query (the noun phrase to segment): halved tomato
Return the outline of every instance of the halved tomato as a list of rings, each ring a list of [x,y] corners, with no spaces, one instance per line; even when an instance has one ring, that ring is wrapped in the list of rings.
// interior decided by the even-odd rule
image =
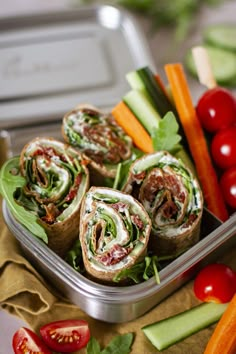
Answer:
[[[43,342],[37,335],[37,334],[30,330],[30,329],[23,327],[21,327],[14,335],[12,340],[12,344],[13,348],[15,354],[23,354],[27,353],[42,354],[52,354],[52,353]]]
[[[40,333],[44,341],[52,350],[65,353],[69,353],[80,349],[85,346],[88,342],[90,338],[90,332],[88,322],[84,320],[60,320],[62,321],[57,321],[49,323],[40,328]]]

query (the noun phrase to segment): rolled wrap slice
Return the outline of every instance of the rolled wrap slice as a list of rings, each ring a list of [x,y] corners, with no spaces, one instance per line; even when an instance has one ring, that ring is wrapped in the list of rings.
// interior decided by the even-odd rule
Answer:
[[[91,278],[102,283],[112,283],[115,276],[122,270],[130,268],[145,257],[147,249],[151,227],[151,221],[142,205],[131,196],[114,189],[102,187],[91,187],[84,198],[81,209],[80,239],[82,250],[84,264],[86,271]]]
[[[38,221],[44,228],[48,237],[48,246],[59,255],[63,257],[78,237],[79,233],[81,200],[89,187],[89,173],[86,166],[86,162],[81,154],[68,145],[51,138],[42,137],[34,139],[24,146],[20,156],[20,168],[22,176],[26,179],[26,185],[22,188],[21,193],[17,192],[17,202],[38,216]]]
[[[146,155],[142,158],[138,159],[131,165],[127,181],[124,186],[123,191],[134,196],[138,200],[140,201],[150,216],[152,223],[152,230],[150,238],[150,249],[159,255],[175,256],[186,250],[199,241],[201,219],[203,210],[203,196],[198,182],[191,172],[184,164],[166,151],[160,151],[155,153]]]
[[[101,112],[97,108],[87,104],[78,106],[63,117],[62,128],[62,134],[65,141],[78,149],[86,155],[90,162],[88,167],[92,169],[91,179],[93,179],[92,184],[98,185],[103,182],[98,179],[99,175],[110,178],[115,178],[118,163],[125,161],[131,157],[132,140],[115,121],[112,115]]]

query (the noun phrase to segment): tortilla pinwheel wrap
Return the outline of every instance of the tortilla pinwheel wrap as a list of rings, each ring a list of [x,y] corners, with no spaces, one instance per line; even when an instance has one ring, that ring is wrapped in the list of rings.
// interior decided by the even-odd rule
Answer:
[[[149,249],[158,255],[177,255],[183,252],[199,241],[201,220],[203,209],[203,196],[198,182],[189,169],[183,164],[181,160],[177,159],[169,153],[165,151],[161,151],[148,154],[137,160],[131,165],[127,180],[122,190],[126,193],[133,195],[136,199],[140,201],[146,210],[152,221],[152,230],[150,238],[150,245]]]
[[[131,196],[115,189],[104,187],[98,187],[92,186],[84,197],[81,209],[80,239],[82,250],[84,266],[89,277],[101,283],[112,283],[115,277],[122,271],[130,268],[138,262],[143,260],[147,253],[147,249],[151,227],[151,221],[142,205]]]
[[[20,167],[21,175],[25,178],[26,182],[22,189],[15,196],[18,203],[31,212],[37,215],[39,224],[44,228],[48,237],[48,246],[59,255],[63,257],[70,248],[79,235],[80,213],[81,200],[89,187],[89,174],[82,155],[70,146],[52,138],[39,137],[34,139],[24,146],[20,156]]]
[[[115,121],[111,114],[105,113],[102,112],[92,105],[86,104],[82,104],[66,114],[63,118],[62,125],[62,134],[66,142],[80,151],[88,158],[89,162],[90,176],[92,185],[103,185],[103,178],[115,178],[118,164],[130,158],[132,154],[132,140]]]

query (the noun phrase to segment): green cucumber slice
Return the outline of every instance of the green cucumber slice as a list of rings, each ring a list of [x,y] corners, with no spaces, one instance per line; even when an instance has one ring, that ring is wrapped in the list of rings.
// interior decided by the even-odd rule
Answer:
[[[199,331],[211,325],[219,320],[226,309],[229,303],[222,304],[210,303],[203,303],[190,309],[178,314],[146,326],[142,328],[143,331],[147,337],[155,347],[159,350],[165,349],[174,344]]]
[[[230,52],[223,49],[207,45],[204,45],[207,51],[212,67],[213,74],[218,84],[229,86],[233,86],[236,85],[236,53]],[[185,63],[186,67],[190,74],[197,78],[197,70],[194,61],[191,50],[189,50],[186,55],[185,59]]]
[[[155,109],[142,91],[136,90],[130,90],[123,98],[123,100],[134,114],[144,127],[149,133],[150,134],[152,134],[153,129],[154,129],[158,128],[161,117]]]
[[[203,33],[203,40],[207,43],[214,46],[219,47],[236,52],[236,25],[234,24],[218,24],[216,25],[212,25],[206,28],[204,32]]]

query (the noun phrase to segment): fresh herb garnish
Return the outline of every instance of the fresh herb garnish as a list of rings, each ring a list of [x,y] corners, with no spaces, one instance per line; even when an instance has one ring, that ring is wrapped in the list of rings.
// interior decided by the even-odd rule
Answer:
[[[179,126],[173,112],[167,112],[165,116],[159,121],[158,129],[154,129],[152,135],[153,146],[155,151],[159,151],[164,150],[168,151],[170,153],[174,153],[179,150],[182,146],[178,143],[181,141],[181,136],[178,134]]]

